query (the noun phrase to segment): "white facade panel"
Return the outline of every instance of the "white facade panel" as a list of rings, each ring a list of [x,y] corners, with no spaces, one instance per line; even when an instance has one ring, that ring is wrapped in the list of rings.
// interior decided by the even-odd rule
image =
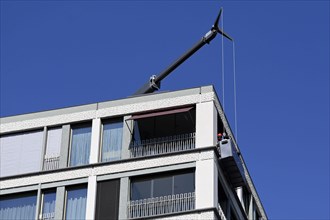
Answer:
[[[196,148],[215,146],[217,141],[217,113],[212,100],[211,102],[198,103],[196,106]]]
[[[196,164],[196,171],[195,176],[196,180],[196,209],[200,209],[207,208],[217,207],[217,182],[218,178],[217,174],[217,170],[213,157],[212,159],[197,161]]]
[[[100,141],[101,133],[100,135],[101,129],[101,121],[98,117],[97,119],[93,119],[92,123],[91,146],[89,162],[90,164],[99,162],[98,161],[99,155]]]

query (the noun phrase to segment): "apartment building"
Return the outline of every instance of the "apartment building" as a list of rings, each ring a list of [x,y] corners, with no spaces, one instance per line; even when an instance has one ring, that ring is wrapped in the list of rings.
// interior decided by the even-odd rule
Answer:
[[[203,87],[130,97],[123,99],[33,113],[1,118],[0,198],[1,204],[0,219],[165,219],[268,219],[262,205],[213,86]],[[218,134],[225,136],[219,139]]]

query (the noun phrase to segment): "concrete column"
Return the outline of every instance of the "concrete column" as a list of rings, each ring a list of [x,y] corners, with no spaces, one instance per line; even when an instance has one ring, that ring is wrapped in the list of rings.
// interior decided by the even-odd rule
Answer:
[[[127,212],[127,205],[128,203],[130,190],[129,179],[128,177],[124,177],[120,179],[120,189],[119,206],[119,219],[128,219]]]
[[[92,124],[91,144],[89,163],[91,164],[96,163],[98,163],[99,157],[100,142],[101,132],[101,120],[99,118],[93,119]]]
[[[196,104],[196,148],[215,146],[217,141],[217,112],[215,107],[213,103],[213,101],[209,102],[201,103]]]
[[[132,137],[131,132],[133,132],[133,120],[129,120],[127,121],[125,120],[129,118],[132,116],[124,116],[123,128],[122,151],[121,157],[122,159],[126,159],[130,157],[129,148],[129,147],[131,140]]]
[[[47,127],[44,127],[43,134],[43,140],[42,147],[41,158],[40,169],[42,172],[44,163],[44,158],[46,150],[47,140]]]
[[[208,160],[204,160],[198,161],[196,162],[195,185],[196,205],[196,209],[209,208],[213,207],[217,207],[218,200],[217,195],[218,197],[218,186],[217,188],[218,174],[217,167],[214,161],[214,159],[206,159]]]
[[[37,198],[36,209],[35,220],[41,219],[40,213],[41,203],[40,205],[41,201],[41,195],[42,197],[41,190],[41,185],[39,182],[39,185],[37,193]]]
[[[97,189],[97,185],[96,176],[92,176],[88,177],[87,197],[87,201],[86,208],[87,206],[86,213],[86,219],[94,219],[95,217],[96,196]]]
[[[71,130],[70,125],[63,125],[62,128],[62,138],[61,142],[60,157],[59,168],[64,168],[68,166],[69,149],[70,141]]]
[[[55,210],[55,219],[59,220],[64,218],[64,212],[65,206],[64,208],[65,202],[65,187],[63,186],[59,187],[57,187],[56,192]]]

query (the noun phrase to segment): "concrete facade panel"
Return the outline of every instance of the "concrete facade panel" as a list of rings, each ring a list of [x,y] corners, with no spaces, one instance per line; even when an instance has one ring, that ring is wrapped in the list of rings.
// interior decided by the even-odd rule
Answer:
[[[147,159],[139,161],[126,162],[101,166],[84,168],[64,171],[58,171],[53,173],[41,174],[18,178],[3,180],[1,183],[0,189],[6,189],[16,187],[26,186],[31,185],[42,183],[47,183],[68,180],[73,179],[77,179],[86,177],[100,175],[111,174],[129,171],[142,170],[148,168],[159,167],[192,162],[199,160],[201,158],[207,158],[211,156],[211,155],[208,151],[204,151],[199,153],[197,152],[178,155],[152,158]],[[213,154],[213,150],[211,150]]]

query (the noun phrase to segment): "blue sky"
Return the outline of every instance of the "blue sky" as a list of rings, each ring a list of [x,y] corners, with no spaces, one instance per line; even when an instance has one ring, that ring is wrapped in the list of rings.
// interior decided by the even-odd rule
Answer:
[[[123,98],[132,95],[151,75],[159,73],[191,47],[210,29],[220,7],[224,8],[223,18],[224,28],[235,40],[236,54],[236,66],[238,143],[265,209],[270,219],[329,219],[329,37],[329,1],[172,1],[13,1],[1,0],[1,64],[0,117]],[[220,36],[204,47],[162,82],[162,90],[175,90],[214,84],[222,101],[222,40]],[[233,74],[233,54],[231,42],[224,40],[225,110],[234,131]]]

